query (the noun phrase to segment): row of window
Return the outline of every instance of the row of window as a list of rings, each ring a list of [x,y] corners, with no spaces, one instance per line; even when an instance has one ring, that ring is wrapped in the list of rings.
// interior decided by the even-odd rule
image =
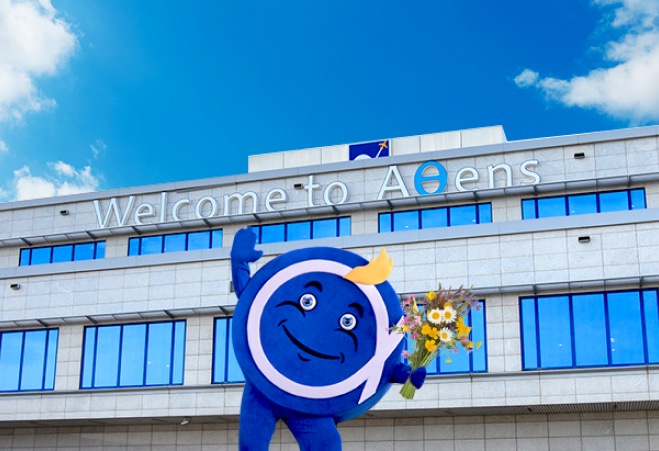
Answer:
[[[97,242],[85,243],[70,245],[52,246],[22,249],[20,255],[19,266],[26,266],[44,264],[101,259],[105,258],[105,241],[99,241]]]
[[[523,370],[659,364],[659,302],[657,288],[611,292],[526,297],[520,298],[520,318]],[[85,389],[171,385],[183,384],[186,324],[184,320],[163,322],[117,325],[91,326],[85,327],[80,388]],[[0,392],[54,390],[58,329],[0,332]],[[486,328],[485,309],[479,311],[471,310],[466,323],[473,328],[472,341],[484,344],[470,353],[462,352],[441,356],[428,367],[428,374],[487,372]],[[212,384],[244,382],[244,378],[236,359],[232,344],[232,318],[216,318],[214,325],[212,372]]]
[[[645,193],[644,189],[636,189],[598,193],[571,195],[522,200],[522,218],[529,219],[641,209],[646,209]],[[490,203],[486,203],[388,213],[380,213],[379,218],[379,232],[384,233],[409,230],[488,223],[492,223],[492,207]],[[254,226],[258,244],[347,236],[351,235],[351,217],[337,218]],[[222,247],[222,230],[206,231],[130,238],[128,256],[134,256],[194,250],[218,248]],[[19,266],[23,266],[105,258],[105,241],[88,243],[21,249]]]

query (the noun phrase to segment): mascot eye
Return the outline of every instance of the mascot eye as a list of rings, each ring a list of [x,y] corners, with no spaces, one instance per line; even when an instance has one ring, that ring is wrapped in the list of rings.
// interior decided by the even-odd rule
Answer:
[[[309,311],[315,308],[317,301],[314,295],[310,294],[305,294],[300,297],[300,304],[304,310]]]
[[[351,330],[355,328],[357,323],[357,320],[355,316],[351,314],[344,314],[340,319],[339,323],[340,323],[341,328],[345,330]]]

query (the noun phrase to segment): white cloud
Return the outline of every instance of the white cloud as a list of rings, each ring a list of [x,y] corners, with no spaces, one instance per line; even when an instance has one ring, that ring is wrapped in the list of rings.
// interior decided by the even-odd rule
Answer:
[[[518,87],[523,88],[534,86],[537,82],[539,74],[529,69],[525,69],[525,70],[516,77],[515,77],[514,81]]]
[[[24,114],[31,111],[38,111],[55,105],[55,101],[42,95],[36,87],[34,79],[41,76],[52,76],[63,63],[73,54],[77,41],[75,34],[71,32],[69,24],[57,17],[57,13],[49,0],[0,0],[0,121],[21,120]]]
[[[595,4],[602,6],[616,5],[605,23],[607,27],[623,30],[623,35],[619,40],[606,43],[604,57],[608,62],[605,67],[595,69],[583,76],[576,76],[567,80],[548,77],[540,79],[535,85],[544,92],[547,98],[571,106],[595,109],[616,118],[626,120],[635,125],[659,120],[659,49],[659,0],[594,0]],[[514,79],[518,86],[523,87],[516,81],[530,70],[526,69]]]
[[[9,149],[5,142],[1,140],[0,141],[0,153],[3,152],[7,153],[9,150]]]
[[[92,170],[90,166],[86,166],[83,170],[77,170],[72,166],[61,161],[47,164],[56,173],[56,177],[47,175],[43,177],[32,175],[28,166],[25,166],[18,170],[14,171],[14,177],[9,190],[0,190],[0,197],[10,198],[16,201],[47,197],[75,194],[95,191],[99,185],[99,181],[97,177],[92,174]]]
[[[107,146],[101,139],[96,139],[95,146],[94,144],[90,145],[90,146],[95,158],[98,158],[98,154],[106,152]]]

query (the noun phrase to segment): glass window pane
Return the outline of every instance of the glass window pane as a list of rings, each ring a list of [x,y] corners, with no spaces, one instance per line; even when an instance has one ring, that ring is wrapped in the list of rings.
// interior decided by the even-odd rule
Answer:
[[[231,321],[227,318],[216,318],[215,321],[214,342],[213,355],[213,383],[222,383],[226,382],[226,378],[225,374],[226,368],[226,356],[227,358],[226,349],[228,328]]]
[[[119,353],[121,326],[105,326],[97,328],[97,341],[94,374],[94,381],[93,386],[98,388],[103,387],[116,387],[118,383],[118,375]]]
[[[278,242],[283,242],[285,239],[285,224],[278,224],[276,225],[271,225],[261,226],[261,242],[262,244]]]
[[[172,355],[172,331],[173,325],[170,321],[166,323],[159,323],[149,324],[148,333],[147,356],[146,385],[164,385],[170,383],[170,374]]]
[[[173,360],[172,375],[170,383],[175,384],[183,384],[185,350],[186,321],[178,321],[174,323],[174,340],[173,353],[174,351]]]
[[[449,353],[443,353],[437,358],[439,367],[441,373],[461,373],[470,371],[470,354],[460,346],[457,353],[453,353],[453,351],[449,351]],[[451,361],[447,363],[447,359]]]
[[[81,261],[94,259],[94,243],[87,243],[85,244],[79,244],[75,245],[74,250],[74,261]]]
[[[73,261],[73,245],[68,245],[66,246],[57,246],[53,248],[52,261],[54,263],[64,262],[68,262]]]
[[[528,200],[522,200],[522,215],[523,213],[522,219],[533,219],[537,218],[537,213],[536,208],[535,199]]]
[[[572,297],[573,307],[575,351],[576,366],[600,366],[608,364],[608,350],[604,298],[604,294],[590,294],[588,295],[575,295]]]
[[[492,209],[491,204],[479,204],[478,207],[479,212],[479,216],[478,223],[483,224],[488,223],[492,223]]]
[[[393,213],[393,231],[418,230],[419,228],[419,211],[410,211],[408,212],[401,212]]]
[[[391,224],[392,214],[390,213],[379,214],[379,232],[382,233],[392,232]]]
[[[171,252],[186,251],[186,233],[179,234],[169,235],[164,236],[164,252]]]
[[[48,332],[48,344],[46,360],[46,365],[44,385],[44,390],[53,390],[54,386],[56,366],[57,349],[58,341],[58,329],[50,329]]]
[[[349,217],[342,217],[344,218],[339,218],[339,236],[350,236],[351,234],[351,218]]]
[[[628,191],[620,191],[616,192],[599,193],[600,207],[600,212],[605,212],[620,211],[629,210],[629,206]]]
[[[222,246],[223,235],[223,231],[221,230],[216,230],[212,231],[212,248],[221,248]]]
[[[421,211],[421,228],[447,227],[448,223],[447,208],[439,208],[437,209],[425,210]]]
[[[31,331],[25,332],[23,355],[21,373],[21,379],[20,390],[40,390],[43,388],[46,351],[47,330],[40,330],[38,331]]]
[[[161,236],[154,236],[150,237],[145,237],[141,238],[141,250],[140,255],[146,255],[162,253],[162,249],[163,237]]]
[[[538,205],[538,218],[543,218],[561,216],[566,216],[566,202],[565,197],[557,197],[553,198],[549,198],[537,199]]]
[[[659,363],[659,309],[656,289],[651,291],[642,291],[644,310],[645,327],[648,352],[648,363]]]
[[[232,333],[232,328],[229,328],[229,350],[227,362],[227,382],[244,382],[245,380],[236,358],[233,346]]]
[[[450,226],[468,225],[476,223],[476,205],[471,205],[469,206],[451,207],[449,215],[450,215]]]
[[[81,382],[81,388],[92,388],[92,379],[95,362],[95,344],[97,327],[86,327],[85,332],[83,354],[82,361],[83,359]]]
[[[128,255],[131,256],[135,256],[139,255],[140,238],[130,238],[129,241],[129,248]]]
[[[146,338],[146,324],[139,324],[137,325],[127,325],[123,326],[121,353],[121,372],[119,382],[119,386],[139,386],[143,385],[144,379],[145,352]]]
[[[638,364],[645,363],[640,303],[640,293],[636,291],[634,292],[612,293],[607,294],[607,301],[609,321],[611,357],[611,363],[614,365],[631,364]]]
[[[644,189],[638,189],[630,191],[631,199],[631,210],[641,209],[646,209],[645,193]]]
[[[326,220],[321,220],[313,221],[312,226],[312,235],[314,239],[323,238],[333,237],[337,237],[338,230],[337,229],[338,224],[336,219],[328,219]]]
[[[567,296],[553,296],[549,297],[538,298],[537,304],[538,314],[538,327],[539,335],[538,339],[540,346],[540,366],[543,368],[554,368],[569,367],[573,366],[572,353],[570,312],[569,299]]]
[[[286,239],[287,241],[306,240],[311,239],[311,222],[307,221],[308,222],[292,223],[287,225],[287,234]]]
[[[104,241],[98,241],[100,242],[96,242],[95,259],[104,259],[105,257],[106,242]]]
[[[485,329],[486,325],[485,318],[485,313],[486,309],[484,305],[480,312],[473,308],[470,312],[469,317],[472,329],[471,339],[474,345],[474,348],[472,354],[472,370],[475,372],[483,372],[487,371],[487,366],[486,359],[487,355],[486,342],[486,333]],[[476,345],[480,342],[483,344],[476,350]]]
[[[522,338],[523,370],[538,369],[537,339],[536,306],[536,298],[523,298],[521,301],[521,316]]]
[[[1,335],[0,350],[0,391],[15,391],[19,389],[20,362],[22,349],[23,337],[23,332],[8,332]]]
[[[584,214],[597,213],[597,198],[596,194],[587,194],[585,195],[574,195],[568,197],[569,215],[575,215]]]
[[[211,245],[211,231],[204,231],[202,232],[194,232],[188,234],[188,239],[187,250],[193,250],[210,249]]]
[[[30,249],[23,249],[20,251],[20,255],[19,266],[26,266],[30,265]]]
[[[46,247],[44,248],[36,248],[32,249],[31,260],[31,265],[46,264],[51,263],[51,255],[52,247]]]

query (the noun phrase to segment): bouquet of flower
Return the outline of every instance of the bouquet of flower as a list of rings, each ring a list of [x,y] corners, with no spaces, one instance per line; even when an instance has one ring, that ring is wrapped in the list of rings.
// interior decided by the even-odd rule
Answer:
[[[404,351],[403,355],[409,362],[413,371],[421,367],[426,367],[442,353],[448,354],[457,353],[460,346],[469,353],[473,351],[474,345],[470,338],[471,328],[465,325],[464,318],[472,308],[479,310],[483,307],[479,301],[474,299],[470,292],[461,286],[457,291],[443,290],[440,283],[437,294],[433,290],[425,295],[425,302],[418,303],[413,295],[402,301],[404,316],[402,323],[391,329],[405,335],[408,341],[408,351]],[[406,399],[413,399],[416,389],[408,379],[399,393]],[[477,350],[482,343],[478,342],[475,346]],[[451,362],[450,358],[446,358],[446,362]]]

